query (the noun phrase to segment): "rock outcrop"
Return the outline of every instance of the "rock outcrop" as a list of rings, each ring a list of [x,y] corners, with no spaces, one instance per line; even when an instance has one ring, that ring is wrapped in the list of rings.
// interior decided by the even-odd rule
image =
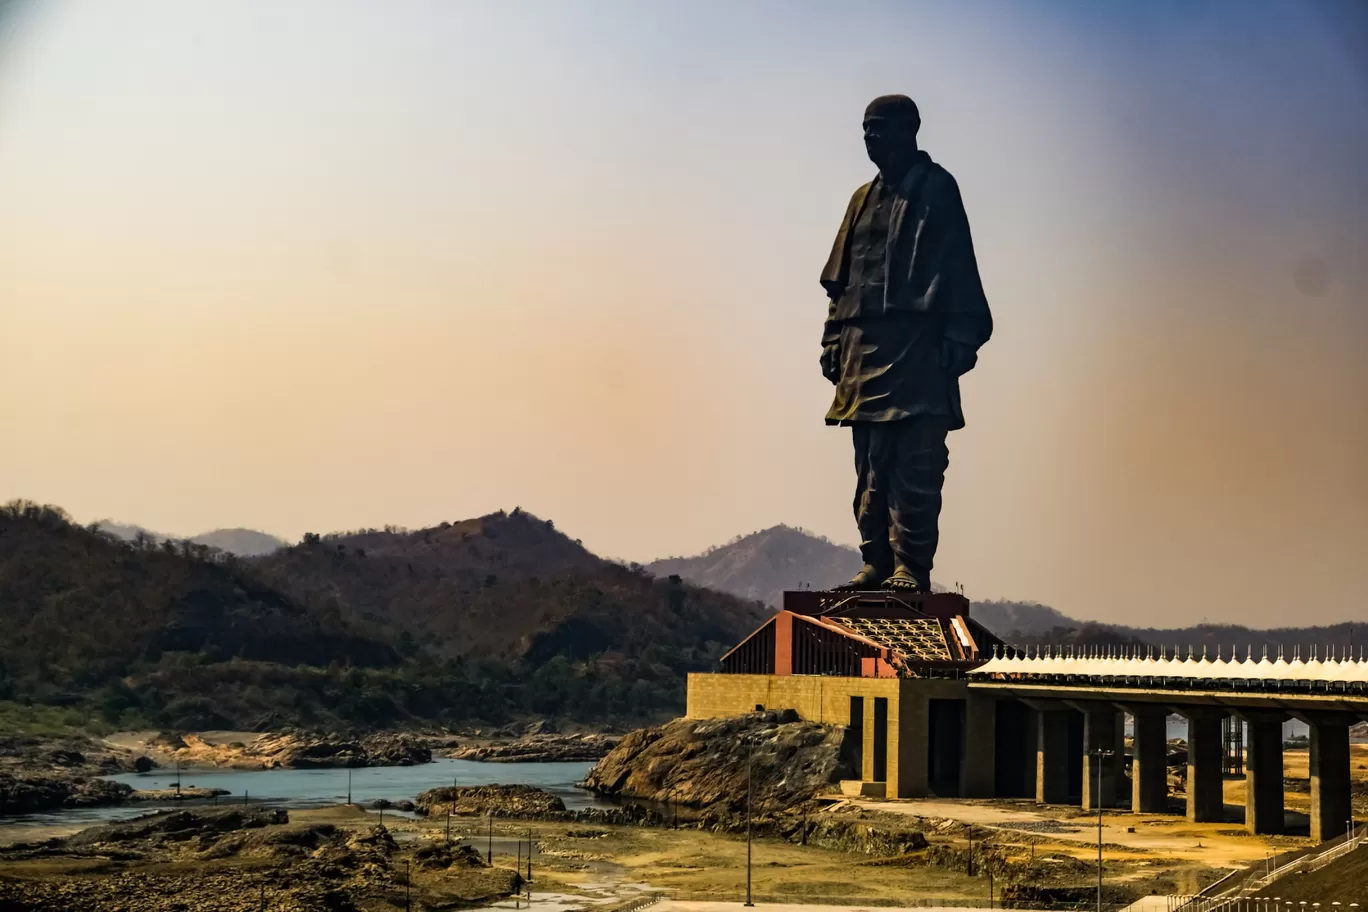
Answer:
[[[508,743],[462,747],[448,752],[448,756],[457,759],[486,762],[584,762],[602,760],[619,742],[619,737],[594,733],[584,734],[570,734],[539,733],[528,735]]]
[[[744,810],[747,791],[747,762],[749,749],[753,808],[756,813],[779,813],[806,803],[819,794],[830,790],[838,779],[852,775],[840,767],[840,748],[845,728],[802,721],[791,710],[758,712],[724,719],[678,719],[661,726],[637,730],[623,737],[616,747],[590,771],[582,786],[602,794],[669,804],[674,802],[698,809],[738,812]]]
[[[493,785],[465,787],[444,787],[428,790],[420,794],[415,801],[418,812],[430,815],[444,814],[449,810],[456,815],[469,815],[547,819],[557,819],[566,813],[566,808],[561,799],[541,789],[524,785]]]
[[[357,737],[343,734],[312,734],[288,731],[260,736],[248,742],[214,743],[196,734],[160,735],[150,743],[184,766],[226,767],[248,769],[300,769],[413,765],[430,762],[433,755],[424,740],[410,734],[383,732]]]
[[[363,821],[292,823],[284,811],[261,808],[178,810],[91,828],[69,837],[0,847],[0,910],[72,909],[87,912],[185,912],[189,910],[236,912],[263,907],[298,912],[359,912],[364,909],[405,907],[429,909],[461,909],[489,905],[512,895],[523,883],[516,872],[486,866],[475,848],[462,844],[394,839],[386,827]]]
[[[129,798],[134,791],[130,786],[102,779],[77,776],[18,776],[0,773],[0,815],[40,812],[59,808],[90,807],[117,804]]]

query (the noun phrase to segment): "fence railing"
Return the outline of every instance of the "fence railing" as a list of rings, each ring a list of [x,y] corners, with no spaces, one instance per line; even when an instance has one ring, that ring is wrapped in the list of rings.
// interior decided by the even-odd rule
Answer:
[[[1080,912],[1099,909],[1095,899],[1072,902],[1049,902],[979,898],[895,897],[859,897],[819,894],[767,894],[753,893],[752,900],[757,904],[783,904],[849,906],[864,908],[931,908],[1019,910],[1023,912]],[[717,893],[671,892],[663,894],[660,898],[679,901],[745,903],[745,893]],[[1121,912],[1126,908],[1126,904],[1104,903],[1101,907],[1104,912]]]

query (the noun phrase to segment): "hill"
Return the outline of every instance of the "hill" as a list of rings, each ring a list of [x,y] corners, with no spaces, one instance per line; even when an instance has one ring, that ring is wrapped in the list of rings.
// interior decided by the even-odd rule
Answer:
[[[242,528],[220,529],[194,536],[192,542],[210,547],[242,557],[251,557],[262,556],[288,546],[288,542],[275,536],[254,530]]]
[[[972,616],[990,630],[1002,637],[1010,640],[1015,637],[1040,635],[1061,628],[1073,628],[1081,626],[1084,622],[1073,619],[1053,608],[1036,603],[999,600],[973,602]]]
[[[627,567],[603,560],[532,514],[516,510],[422,530],[371,530],[328,536],[306,535],[303,543],[255,562],[261,577],[282,591],[350,621],[373,625],[395,639],[407,653],[421,649],[445,660],[488,667],[492,663],[521,672],[529,683],[524,709],[538,713],[584,712],[606,716],[626,714],[634,704],[655,710],[682,709],[686,671],[711,669],[721,654],[769,613],[762,605],[687,584],[676,577],[657,580],[640,567]]]
[[[266,729],[287,725],[384,727],[429,722],[499,722],[533,714],[600,723],[646,721],[680,713],[687,671],[712,668],[723,651],[760,621],[764,607],[599,559],[543,521],[518,511],[412,532],[395,529],[306,538],[301,544],[259,559],[242,559],[188,542],[127,541],[71,523],[60,509],[19,502],[0,508],[0,724],[18,714],[26,725],[86,722],[123,727]]]
[[[779,525],[737,539],[694,556],[666,558],[647,565],[648,570],[660,578],[675,574],[695,584],[774,606],[781,606],[783,590],[801,588],[826,589],[846,582],[861,568],[863,561],[855,548],[839,545],[796,528]]]
[[[217,529],[188,539],[192,543],[202,545],[242,557],[261,556],[287,546],[288,542],[275,536],[253,530],[241,528]],[[92,524],[101,531],[125,541],[135,542],[146,538],[157,544],[166,541],[182,541],[181,537],[157,533],[139,525],[117,523],[105,520]]]

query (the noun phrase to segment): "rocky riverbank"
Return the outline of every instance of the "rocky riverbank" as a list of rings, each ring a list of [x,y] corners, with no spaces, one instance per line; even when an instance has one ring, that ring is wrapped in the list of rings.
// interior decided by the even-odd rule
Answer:
[[[153,761],[133,750],[91,737],[79,735],[53,737],[9,733],[0,735],[0,773],[72,776],[96,776],[151,769],[156,765]]]
[[[408,733],[381,732],[359,735],[344,733],[285,732],[230,737],[195,734],[161,733],[145,741],[146,749],[158,758],[163,766],[178,763],[182,766],[245,769],[301,769],[412,765],[430,762],[433,751],[424,737]]]
[[[620,736],[593,733],[577,734],[536,734],[526,735],[505,743],[494,743],[465,746],[446,751],[446,755],[454,759],[487,762],[582,762],[597,761],[607,756],[620,741]]]
[[[412,908],[453,908],[508,898],[522,883],[512,870],[489,868],[476,850],[457,841],[414,840],[400,844],[386,828],[361,817],[293,822],[283,809],[229,809],[169,812],[87,829],[70,837],[0,849],[0,907],[8,910],[81,909],[91,912],[196,910],[200,912],[252,912],[263,907],[301,912],[337,912],[367,908],[402,908],[411,896]]]
[[[0,816],[42,812],[64,808],[93,807],[120,803],[133,795],[134,791],[130,786],[98,778],[79,775],[16,775],[0,772]]]

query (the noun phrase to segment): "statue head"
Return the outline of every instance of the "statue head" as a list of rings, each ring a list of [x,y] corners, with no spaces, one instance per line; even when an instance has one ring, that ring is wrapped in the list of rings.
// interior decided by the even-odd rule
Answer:
[[[864,141],[869,158],[884,173],[903,171],[917,149],[917,135],[921,122],[918,108],[914,101],[905,95],[885,95],[875,99],[867,106],[863,121]]]

